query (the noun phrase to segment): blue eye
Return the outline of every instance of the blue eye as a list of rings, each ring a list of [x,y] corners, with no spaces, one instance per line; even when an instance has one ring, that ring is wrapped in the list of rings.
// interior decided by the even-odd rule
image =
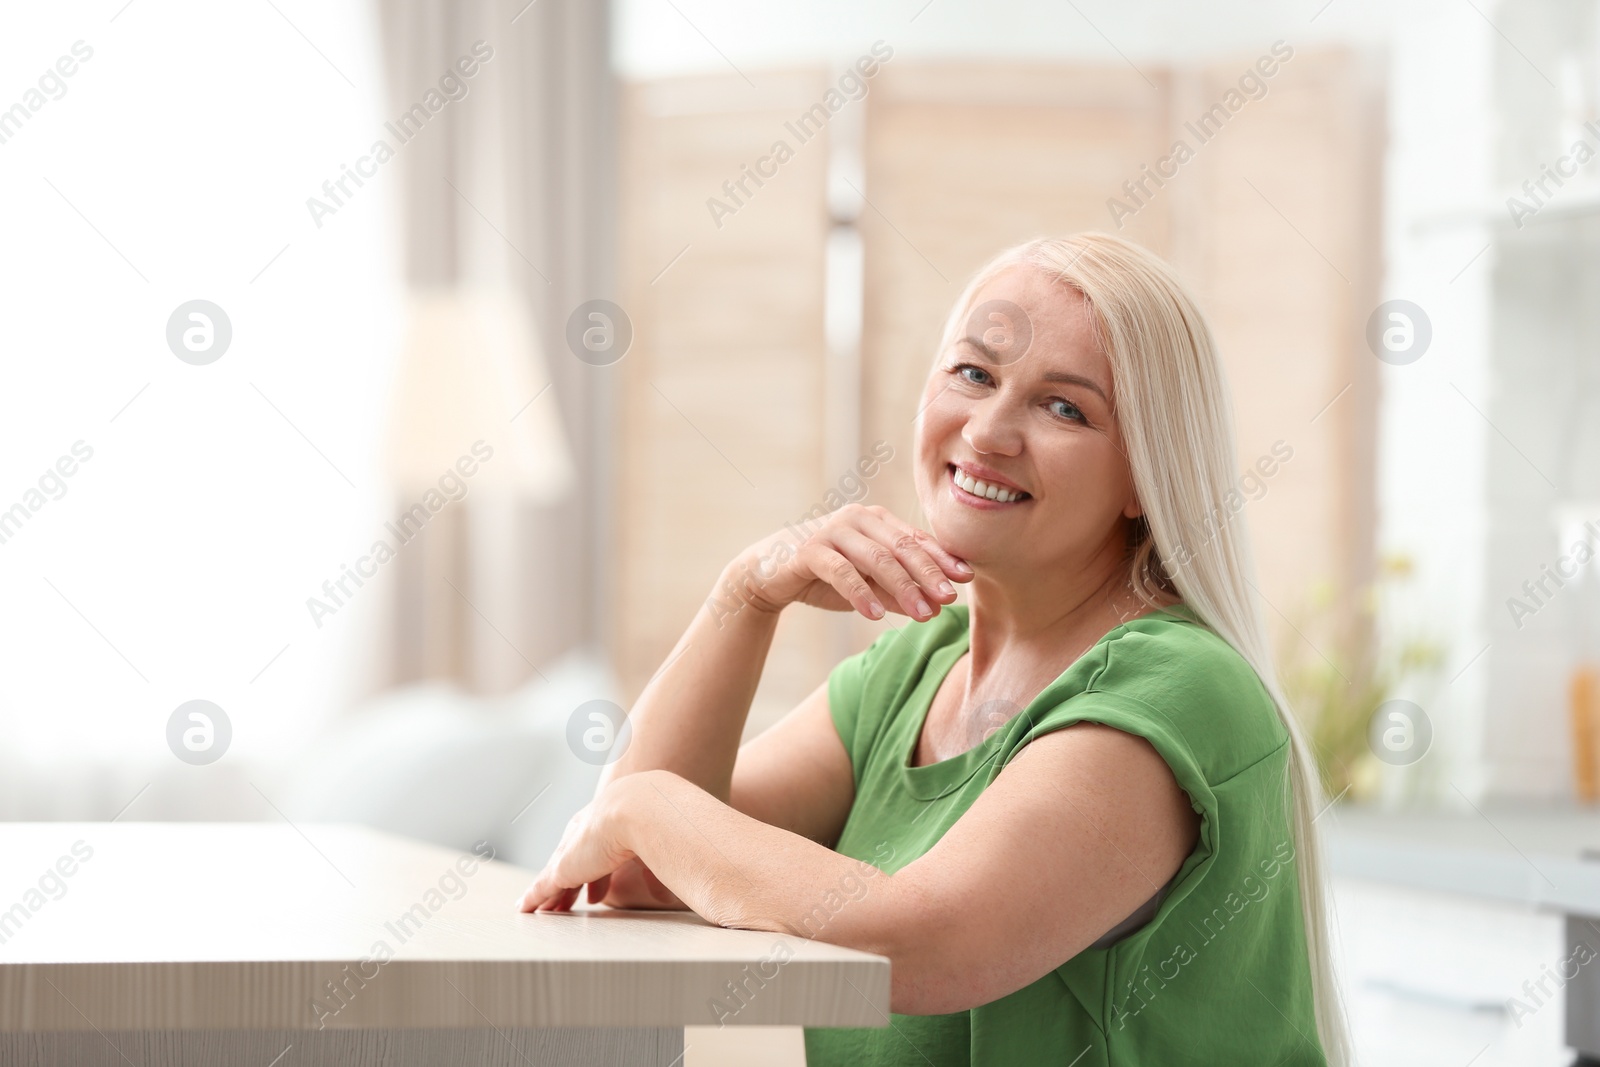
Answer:
[[[1048,402],[1053,406],[1058,404],[1064,405],[1071,414],[1059,416],[1072,421],[1085,421],[1082,412],[1073,404],[1069,401],[1059,398],[1055,398]]]
[[[962,363],[955,366],[952,370],[953,373],[960,374],[966,370],[971,370],[987,376],[988,372],[970,363]],[[966,380],[975,384],[986,384],[985,382],[979,381],[975,381],[969,377]]]

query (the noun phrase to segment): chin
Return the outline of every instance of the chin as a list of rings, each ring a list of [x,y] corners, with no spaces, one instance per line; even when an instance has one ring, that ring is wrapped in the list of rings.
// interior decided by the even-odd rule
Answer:
[[[984,555],[983,537],[979,536],[971,536],[951,529],[951,524],[947,522],[940,522],[937,516],[924,508],[923,513],[927,518],[928,531],[940,545],[953,554],[971,563]]]

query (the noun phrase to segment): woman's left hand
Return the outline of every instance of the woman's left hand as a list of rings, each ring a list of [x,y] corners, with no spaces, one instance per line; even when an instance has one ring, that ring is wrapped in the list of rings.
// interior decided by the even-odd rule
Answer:
[[[623,839],[621,818],[633,800],[642,775],[650,772],[624,776],[607,784],[598,796],[572,817],[564,831],[558,846],[537,877],[517,902],[518,911],[569,911],[585,885],[589,887],[588,902],[597,903],[606,895],[611,873],[636,856]]]

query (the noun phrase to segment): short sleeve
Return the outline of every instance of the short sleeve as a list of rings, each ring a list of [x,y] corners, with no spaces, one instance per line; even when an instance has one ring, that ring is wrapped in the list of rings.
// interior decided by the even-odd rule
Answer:
[[[1151,622],[1148,629],[1119,632],[1073,666],[1077,681],[1043,693],[1004,760],[1009,760],[1021,746],[1050,731],[1082,721],[1099,722],[1146,739],[1168,764],[1179,784],[1198,805],[1202,793],[1278,749],[1289,737],[1267,690],[1247,661],[1211,630],[1184,623]]]
[[[847,657],[834,667],[827,679],[829,709],[837,732],[851,760],[855,783],[861,782],[869,740],[863,737],[862,711],[868,680],[890,643],[896,639],[894,631],[888,630],[879,635],[869,647]]]
[[[1025,730],[1005,754],[1001,764],[1008,762],[1027,744],[1045,734],[1082,722],[1097,722],[1142,738],[1151,744],[1166,763],[1180,786],[1189,796],[1195,809],[1203,814],[1212,806],[1212,792],[1199,758],[1177,725],[1161,711],[1135,698],[1116,693],[1092,690],[1072,697],[1045,712]]]

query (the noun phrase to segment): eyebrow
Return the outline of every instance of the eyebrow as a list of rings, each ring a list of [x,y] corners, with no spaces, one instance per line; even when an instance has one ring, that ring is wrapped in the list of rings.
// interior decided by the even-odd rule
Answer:
[[[1110,404],[1109,399],[1099,385],[1090,378],[1067,372],[1048,371],[1043,376],[1043,380],[1050,382],[1075,384],[1094,391],[1105,403]],[[1000,365],[1004,365],[997,353],[979,339],[971,337],[958,338],[958,343],[964,343],[977,349],[984,354],[988,362]]]

